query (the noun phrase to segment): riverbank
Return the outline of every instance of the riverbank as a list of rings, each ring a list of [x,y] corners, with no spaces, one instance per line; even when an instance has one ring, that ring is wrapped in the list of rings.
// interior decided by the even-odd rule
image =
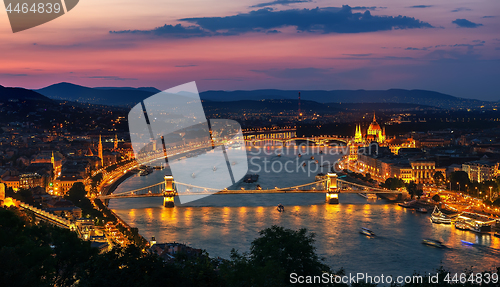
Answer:
[[[130,177],[136,174],[137,172],[138,171],[134,169],[134,170],[129,171],[109,185],[103,187],[102,192],[101,190],[101,195],[108,195],[113,193],[120,184]]]

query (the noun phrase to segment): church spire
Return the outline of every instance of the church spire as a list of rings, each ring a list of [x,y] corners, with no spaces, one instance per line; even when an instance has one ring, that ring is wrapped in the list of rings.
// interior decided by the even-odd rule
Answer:
[[[51,163],[54,170],[55,170],[55,161],[54,152],[52,151],[51,159]]]
[[[374,122],[376,122],[376,119],[375,112],[374,110],[373,121]]]
[[[359,123],[357,126],[356,124],[355,140],[356,143],[361,143],[363,141],[363,137],[361,131],[361,127]]]
[[[118,148],[118,141],[117,134],[115,134],[114,145],[114,149],[117,150]]]
[[[101,166],[104,167],[103,160],[103,149],[101,135],[99,135],[98,151],[99,155],[98,155],[101,160]]]

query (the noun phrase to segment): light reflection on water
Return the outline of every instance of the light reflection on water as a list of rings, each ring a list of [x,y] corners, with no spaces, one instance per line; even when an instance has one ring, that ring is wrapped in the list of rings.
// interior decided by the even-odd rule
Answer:
[[[158,242],[183,242],[197,248],[206,249],[210,255],[228,258],[232,248],[242,251],[248,251],[252,240],[258,237],[259,231],[275,224],[293,229],[304,228],[316,233],[316,241],[317,253],[335,270],[344,267],[347,272],[366,272],[374,274],[411,275],[414,271],[431,272],[442,265],[454,271],[462,271],[473,266],[476,271],[483,271],[500,265],[500,239],[490,235],[481,235],[470,232],[456,230],[453,226],[430,224],[429,215],[418,213],[381,200],[370,202],[356,194],[339,194],[339,205],[324,204],[325,194],[254,194],[252,195],[214,195],[186,205],[173,208],[162,208],[162,198],[142,198],[111,200],[110,207],[124,220],[132,226],[139,228],[139,232],[148,239],[155,235]],[[309,175],[299,172],[291,175],[260,173],[259,184],[264,188],[278,186],[292,186],[313,181],[315,174]],[[166,171],[156,171],[146,177],[133,176],[118,187],[117,192],[133,189],[161,181]],[[443,241],[449,249],[437,249],[420,244],[423,238],[431,238]],[[273,154],[265,157],[272,161],[284,161],[297,158],[292,154],[283,154],[280,158]],[[378,235],[374,238],[368,238],[358,233],[361,227],[368,227]],[[252,188],[253,184],[238,183],[235,188]],[[279,202],[285,206],[285,212],[279,213],[275,208]],[[478,244],[473,246],[462,244],[460,239]],[[327,156],[332,162],[340,156]],[[304,155],[302,159],[306,160],[308,156]]]
[[[428,215],[419,213],[382,201],[367,204],[365,199],[355,194],[340,194],[340,205],[328,205],[323,203],[324,194],[273,194],[269,195],[239,195],[249,198],[249,202],[258,201],[271,203],[266,206],[223,206],[233,200],[234,195],[214,195],[219,197],[220,206],[162,208],[160,199],[144,198],[134,199],[149,208],[124,209],[128,205],[121,200],[113,202],[112,207],[123,219],[131,225],[139,228],[141,234],[147,238],[155,236],[158,242],[183,242],[195,247],[206,249],[211,255],[228,258],[232,247],[240,251],[248,251],[252,240],[256,238],[260,230],[275,224],[293,229],[304,228],[316,233],[316,245],[318,254],[325,258],[325,262],[335,269],[343,267],[349,272],[367,272],[375,274],[411,275],[414,271],[429,272],[441,266],[457,271],[474,266],[476,271],[489,269],[500,265],[500,239],[490,235],[483,235],[457,230],[452,226],[431,224]],[[420,244],[423,238],[431,238],[443,241],[449,249],[437,249]],[[360,227],[368,227],[377,234],[377,238],[367,238],[358,233]],[[285,205],[286,211],[282,213],[277,212],[274,202],[285,202],[296,201],[295,205],[289,204]],[[460,240],[476,243],[481,246],[470,246],[462,244]]]

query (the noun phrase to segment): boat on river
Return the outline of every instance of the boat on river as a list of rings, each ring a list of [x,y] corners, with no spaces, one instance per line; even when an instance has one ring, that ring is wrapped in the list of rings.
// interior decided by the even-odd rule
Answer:
[[[361,227],[360,233],[369,237],[374,237],[376,236],[374,232],[367,228],[363,227]]]
[[[442,244],[442,242],[437,240],[431,239],[423,239],[422,242],[423,244],[434,247],[438,248],[442,248],[446,247]]]
[[[414,203],[416,203],[416,200],[414,200],[410,201],[401,203],[398,203],[399,206],[406,208],[412,208]]]
[[[253,183],[258,181],[259,177],[259,175],[257,174],[249,174],[245,175],[245,176],[243,180],[246,183]]]
[[[146,176],[152,173],[153,172],[153,168],[149,167],[143,167],[145,168],[141,168],[139,174],[141,176]]]
[[[470,229],[469,225],[464,222],[460,221],[456,221],[454,224],[455,228],[459,230],[463,230],[466,231],[470,230]]]
[[[431,222],[437,224],[451,224],[451,219],[447,216],[441,212],[437,206],[436,205],[431,215]]]
[[[280,213],[285,211],[285,209],[283,205],[282,204],[278,204],[277,209],[279,213],[280,211]]]

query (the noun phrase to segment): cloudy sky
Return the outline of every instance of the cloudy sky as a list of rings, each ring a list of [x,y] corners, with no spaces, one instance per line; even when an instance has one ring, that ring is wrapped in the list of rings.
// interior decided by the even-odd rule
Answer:
[[[399,0],[368,1],[298,0],[83,0],[66,15],[40,26],[17,33],[12,33],[6,12],[0,14],[0,85],[37,88],[64,81],[89,86],[151,86],[164,89],[195,80],[200,90],[245,90],[269,88],[298,90],[317,89],[383,89],[396,88],[433,90],[461,97],[500,101],[500,1],[484,0],[473,1],[455,0],[425,1]]]

